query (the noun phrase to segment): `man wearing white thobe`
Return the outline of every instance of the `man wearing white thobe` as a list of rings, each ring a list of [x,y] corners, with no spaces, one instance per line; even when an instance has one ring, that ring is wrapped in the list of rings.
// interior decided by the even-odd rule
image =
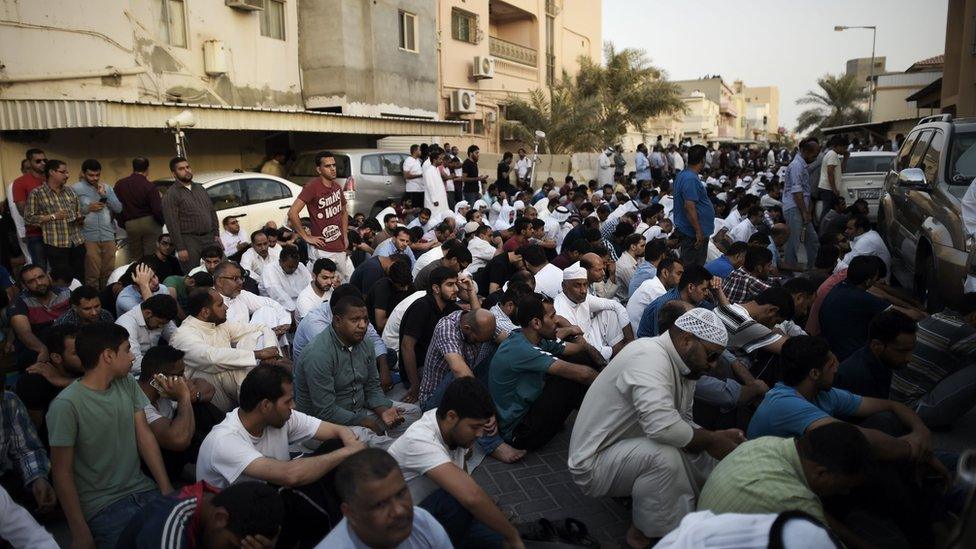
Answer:
[[[588,294],[587,270],[574,264],[563,271],[563,291],[554,298],[555,313],[581,329],[587,342],[599,350],[604,359],[609,360],[614,352],[614,347],[623,342],[626,336],[625,331],[631,331],[629,317],[625,308],[618,302]]]

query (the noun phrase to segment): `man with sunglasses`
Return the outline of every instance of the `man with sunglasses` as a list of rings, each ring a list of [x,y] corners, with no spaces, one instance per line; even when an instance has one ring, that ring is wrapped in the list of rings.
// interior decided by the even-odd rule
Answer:
[[[626,346],[603,370],[589,388],[579,410],[571,438],[568,465],[576,483],[588,497],[633,497],[633,521],[627,535],[629,546],[645,546],[676,528],[685,515],[695,510],[697,495],[715,464],[745,439],[741,430],[735,429],[712,431],[700,428],[692,419],[692,406],[697,380],[713,368],[728,342],[728,334],[721,320],[710,310],[695,308],[681,315],[667,332],[656,338],[640,338]]]
[[[26,160],[29,170],[13,181],[11,191],[13,202],[22,218],[26,218],[28,197],[33,190],[44,183],[44,166],[47,160],[44,151],[34,148],[26,150]],[[24,242],[29,255],[27,259],[28,263],[36,265],[45,270],[47,266],[44,254],[42,237],[40,227],[25,222]]]

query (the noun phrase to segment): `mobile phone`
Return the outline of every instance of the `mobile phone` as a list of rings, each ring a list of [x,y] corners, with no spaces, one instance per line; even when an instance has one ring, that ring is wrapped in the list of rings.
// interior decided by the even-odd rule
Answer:
[[[107,202],[107,197],[104,197],[104,196],[99,199],[99,202],[104,204],[105,203]]]
[[[150,386],[160,392],[164,392],[159,382],[161,379],[165,379],[165,376],[162,374],[156,374],[150,381]]]

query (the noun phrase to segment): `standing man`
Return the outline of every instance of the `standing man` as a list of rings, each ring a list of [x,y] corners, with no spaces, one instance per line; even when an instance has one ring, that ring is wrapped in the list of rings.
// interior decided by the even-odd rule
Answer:
[[[87,159],[82,164],[82,179],[71,187],[79,199],[82,212],[86,214],[82,231],[85,249],[85,284],[94,288],[103,289],[115,265],[115,255],[117,248],[115,240],[115,228],[111,217],[112,213],[119,214],[122,210],[122,205],[111,187],[100,182],[101,166],[96,159]]]
[[[828,143],[829,149],[824,156],[819,173],[819,198],[822,203],[822,211],[819,220],[819,224],[823,229],[823,220],[827,213],[833,210],[835,204],[841,196],[839,190],[842,174],[842,164],[850,154],[847,149],[849,142],[845,136],[833,136]]]
[[[613,153],[613,149],[608,147],[598,159],[598,182],[601,188],[607,185],[613,185],[614,181],[613,176],[613,169],[614,169],[612,157]]]
[[[480,155],[480,148],[475,145],[470,145],[467,151],[468,158],[463,162],[462,166],[463,198],[470,204],[474,204],[481,196],[481,183],[487,180],[488,175],[479,175],[478,162]]]
[[[416,144],[410,145],[410,153],[408,157],[404,159],[402,167],[403,176],[406,184],[405,188],[406,196],[411,199],[412,204],[416,207],[423,205],[424,197],[424,184],[422,164],[420,160],[420,146]]]
[[[219,227],[217,216],[210,197],[200,184],[194,185],[192,180],[193,174],[188,159],[181,157],[175,157],[170,160],[169,165],[175,179],[175,183],[166,194],[162,201],[165,223],[177,250],[177,256],[184,271],[188,272],[199,265],[201,249],[215,243],[220,244],[218,233]]]
[[[812,222],[813,215],[808,165],[816,159],[819,152],[819,145],[816,140],[808,139],[800,143],[799,151],[787,168],[784,185],[783,202],[784,217],[790,229],[790,235],[785,248],[786,262],[793,265],[798,264],[797,251],[800,244],[805,245],[807,269],[813,268],[819,246],[818,236]]]
[[[700,179],[699,175],[705,164],[706,146],[696,145],[688,149],[688,166],[675,177],[673,197],[675,206],[673,210],[675,228],[678,233],[681,259],[685,266],[695,264],[703,266],[707,259],[708,239],[714,230],[715,212],[707,192]]]
[[[26,160],[29,166],[28,171],[13,181],[11,192],[14,204],[22,218],[26,218],[27,212],[27,202],[30,192],[44,183],[44,166],[47,160],[44,152],[39,149],[27,149],[26,154]],[[39,226],[25,222],[25,235],[24,240],[29,256],[27,262],[46,270],[47,264],[44,254],[42,233]]]
[[[642,143],[637,145],[637,151],[635,159],[636,179],[638,182],[651,180],[651,168],[647,153],[647,147]]]
[[[519,186],[524,185],[531,185],[529,178],[529,172],[532,167],[532,160],[526,156],[526,152],[524,148],[519,148],[518,151],[519,158],[515,165],[516,171],[517,182]]]
[[[160,234],[164,220],[161,195],[147,177],[150,162],[144,157],[137,157],[132,160],[133,173],[117,182],[114,187],[114,191],[122,205],[122,212],[118,220],[124,224],[127,235],[130,259],[135,260],[151,253]]]
[[[45,183],[31,191],[27,201],[27,214],[25,218],[28,224],[41,227],[44,247],[44,254],[52,271],[60,268],[72,273],[83,273],[85,266],[85,254],[84,239],[81,234],[80,227],[84,220],[78,197],[66,184],[69,173],[66,165],[63,161],[51,159],[44,164]]]
[[[285,152],[278,150],[273,153],[268,160],[263,163],[260,170],[261,173],[266,174],[273,175],[278,177],[285,178],[287,174],[285,167],[285,163],[287,156]]]
[[[346,251],[347,247],[349,217],[342,187],[337,180],[336,160],[332,152],[324,151],[315,155],[318,177],[310,181],[305,185],[288,212],[288,218],[292,226],[311,247],[309,251],[313,259],[327,258],[335,262],[341,282],[347,281],[352,274]],[[301,223],[299,213],[307,207],[312,229],[307,229]]]
[[[614,163],[614,180],[619,181],[624,176],[626,164],[626,159],[624,158],[622,145],[616,145],[613,159]]]

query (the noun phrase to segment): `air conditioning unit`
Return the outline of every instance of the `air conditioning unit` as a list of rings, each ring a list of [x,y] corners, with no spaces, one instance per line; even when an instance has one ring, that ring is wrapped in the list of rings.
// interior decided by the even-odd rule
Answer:
[[[449,105],[449,109],[451,113],[476,113],[476,95],[474,91],[468,90],[455,90],[450,94]]]
[[[257,11],[264,10],[265,6],[265,0],[225,0],[225,5],[234,9],[249,11]]]
[[[473,62],[472,73],[472,77],[477,80],[484,79],[490,79],[494,77],[495,67],[495,59],[487,56],[475,56]]]

